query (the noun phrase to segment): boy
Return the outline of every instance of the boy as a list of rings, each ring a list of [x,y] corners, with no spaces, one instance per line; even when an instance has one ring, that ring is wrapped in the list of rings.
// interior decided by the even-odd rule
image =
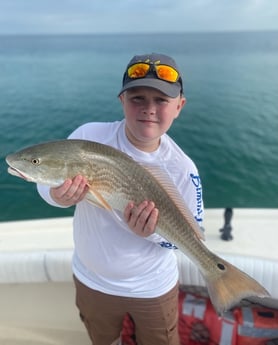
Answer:
[[[131,200],[124,212],[125,223],[119,224],[109,212],[91,205],[83,199],[87,192],[86,179],[77,175],[73,180],[66,180],[59,188],[38,187],[39,193],[51,205],[63,207],[76,205],[74,217],[74,243],[73,270],[76,289],[76,302],[93,345],[109,345],[119,336],[124,316],[127,312],[135,323],[136,342],[140,345],[178,345],[179,341],[177,324],[178,318],[178,270],[174,252],[175,246],[154,232],[159,212],[151,200],[147,200],[136,206]],[[114,147],[126,153],[136,161],[161,167],[177,187],[198,222],[202,220],[202,206],[200,209],[200,186],[198,182],[198,201],[196,182],[199,178],[195,164],[173,141],[166,133],[179,114],[186,102],[183,92],[182,79],[175,61],[169,56],[153,53],[148,55],[134,56],[128,65],[124,74],[122,88],[119,95],[124,114],[124,120],[111,123],[88,123],[78,128],[69,137],[73,139],[84,139],[100,142]]]

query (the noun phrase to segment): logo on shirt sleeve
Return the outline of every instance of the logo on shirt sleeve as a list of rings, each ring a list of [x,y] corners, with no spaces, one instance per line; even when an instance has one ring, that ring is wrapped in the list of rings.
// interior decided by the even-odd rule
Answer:
[[[203,212],[202,193],[202,187],[201,180],[199,175],[190,174],[191,180],[195,188],[196,192],[196,206],[197,214],[195,217],[196,221],[198,222],[202,222],[203,220],[202,216]]]

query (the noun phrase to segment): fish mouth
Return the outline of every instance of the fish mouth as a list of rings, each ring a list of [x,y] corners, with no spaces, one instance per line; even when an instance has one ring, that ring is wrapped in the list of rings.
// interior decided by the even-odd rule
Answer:
[[[27,176],[26,176],[18,170],[12,167],[8,167],[8,173],[14,176],[16,176],[21,178],[27,181],[28,180]]]

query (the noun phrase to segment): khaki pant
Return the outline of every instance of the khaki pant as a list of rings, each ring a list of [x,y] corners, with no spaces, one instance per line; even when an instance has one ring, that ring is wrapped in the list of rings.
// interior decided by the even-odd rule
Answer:
[[[122,322],[126,313],[129,313],[135,324],[135,329],[136,341],[138,345],[179,345],[178,326],[178,284],[170,291],[161,297],[153,298],[136,298],[122,297],[106,294],[90,289],[79,281],[74,277],[76,289],[76,304],[79,309],[81,318],[85,325],[93,345],[111,345],[120,335],[122,328]]]

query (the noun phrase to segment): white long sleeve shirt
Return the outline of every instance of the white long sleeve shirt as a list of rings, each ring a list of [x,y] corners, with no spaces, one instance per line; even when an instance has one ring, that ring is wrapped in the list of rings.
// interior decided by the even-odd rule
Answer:
[[[124,222],[117,222],[114,215],[109,211],[93,206],[84,200],[76,205],[73,222],[74,236],[73,272],[82,283],[91,288],[109,294],[129,297],[148,298],[161,296],[174,287],[178,279],[178,272],[175,253],[171,249],[177,248],[156,233],[146,238],[134,234]],[[183,197],[186,203],[198,222],[202,223],[203,208],[201,182],[195,165],[192,161],[174,142],[167,134],[162,135],[160,146],[155,152],[147,153],[136,149],[128,140],[125,133],[125,120],[111,123],[87,123],[74,131],[69,138],[74,139],[82,139],[94,141],[109,145],[126,153],[138,162],[152,164],[159,166],[167,172]],[[38,191],[44,200],[54,206],[59,206],[50,198],[49,187],[38,185]]]

